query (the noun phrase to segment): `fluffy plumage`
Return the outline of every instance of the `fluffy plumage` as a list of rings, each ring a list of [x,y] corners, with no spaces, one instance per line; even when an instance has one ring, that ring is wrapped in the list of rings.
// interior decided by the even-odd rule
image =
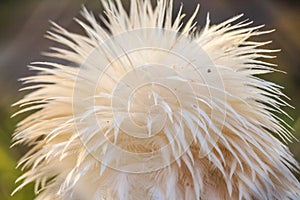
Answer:
[[[84,8],[82,14],[87,23],[76,20],[85,31],[87,36],[72,33],[53,23],[53,29],[47,34],[48,38],[65,46],[51,49],[47,56],[69,63],[37,62],[31,64],[30,69],[39,71],[38,75],[22,79],[24,83],[30,85],[23,90],[34,90],[16,104],[25,107],[16,114],[36,110],[19,124],[14,136],[14,144],[28,144],[31,148],[18,164],[27,171],[18,179],[23,181],[16,191],[32,181],[36,183],[35,191],[38,199],[131,199],[207,199],[299,199],[300,193],[299,183],[290,170],[298,170],[298,164],[285,145],[273,135],[279,136],[283,141],[292,141],[293,137],[282,120],[274,112],[284,113],[280,107],[289,105],[282,98],[286,98],[278,85],[259,78],[255,75],[273,72],[273,64],[259,60],[261,58],[273,58],[268,54],[275,51],[261,48],[270,42],[249,41],[250,37],[268,33],[272,31],[259,31],[260,27],[248,27],[252,23],[247,21],[237,22],[241,15],[228,20],[218,25],[210,25],[208,16],[206,26],[199,30],[193,22],[199,8],[184,26],[182,23],[183,15],[180,9],[172,21],[172,1],[160,0],[154,8],[148,0],[131,0],[130,13],[125,11],[120,0],[112,1],[102,0],[106,16],[102,18],[105,28],[99,25],[92,14]]]

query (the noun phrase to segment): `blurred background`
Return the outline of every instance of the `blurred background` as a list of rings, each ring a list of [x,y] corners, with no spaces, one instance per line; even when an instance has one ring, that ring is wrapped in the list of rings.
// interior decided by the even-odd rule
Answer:
[[[19,169],[15,169],[17,161],[26,151],[26,147],[20,146],[10,149],[11,142],[10,142],[12,134],[17,122],[24,118],[24,115],[11,119],[10,116],[18,109],[9,106],[26,94],[17,90],[21,88],[19,78],[32,74],[26,66],[31,62],[45,60],[40,53],[48,50],[49,46],[54,45],[54,43],[42,37],[50,27],[49,20],[54,21],[71,31],[82,33],[80,26],[74,22],[73,17],[80,17],[79,12],[83,4],[97,15],[103,9],[99,0],[0,0],[0,118],[0,200],[13,199],[19,200],[24,199],[33,199],[33,186],[29,185],[12,197],[9,196],[15,187],[15,180],[21,173]],[[249,19],[254,21],[254,25],[266,24],[263,30],[276,29],[276,32],[260,37],[257,39],[261,41],[273,40],[272,44],[267,46],[268,48],[281,49],[281,52],[276,54],[277,58],[271,61],[278,64],[278,69],[288,72],[287,74],[275,73],[263,76],[264,78],[280,84],[285,88],[284,92],[292,99],[288,102],[297,109],[286,109],[295,121],[284,118],[295,130],[294,133],[300,139],[300,0],[251,0],[174,0],[175,6],[175,13],[182,2],[184,5],[184,12],[187,13],[187,18],[191,15],[197,4],[201,3],[201,8],[197,18],[199,26],[204,26],[207,12],[210,12],[211,22],[212,24],[221,22],[231,17],[241,13],[245,14],[243,19]],[[289,145],[297,160],[300,161],[300,148],[299,143],[295,143]],[[128,6],[128,0],[123,2]]]

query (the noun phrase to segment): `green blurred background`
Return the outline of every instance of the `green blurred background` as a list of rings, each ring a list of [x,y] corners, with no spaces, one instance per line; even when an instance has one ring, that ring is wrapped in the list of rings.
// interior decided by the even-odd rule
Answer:
[[[33,186],[29,185],[12,197],[9,196],[15,187],[14,181],[22,173],[17,169],[15,169],[17,161],[26,150],[26,147],[21,146],[11,149],[9,148],[12,134],[17,122],[21,120],[25,115],[11,119],[10,117],[17,109],[10,106],[25,94],[17,91],[22,87],[16,79],[32,74],[26,67],[30,62],[45,59],[39,54],[43,51],[47,51],[49,46],[53,45],[53,42],[46,40],[43,36],[45,32],[50,28],[49,20],[54,21],[70,30],[81,33],[83,32],[73,19],[74,16],[80,17],[78,14],[83,4],[89,9],[97,13],[101,13],[101,5],[100,0],[44,0],[40,1],[36,0],[0,0],[0,106],[0,200],[13,199],[19,200],[24,199],[33,199]],[[245,13],[245,18],[249,18],[254,21],[254,25],[266,24],[265,29],[276,29],[276,32],[259,38],[260,41],[273,40],[273,43],[267,47],[282,50],[273,61],[278,64],[278,69],[286,71],[288,74],[275,73],[265,76],[266,79],[271,80],[285,87],[284,91],[291,99],[290,104],[297,108],[286,110],[294,119],[294,122],[284,117],[284,119],[295,129],[294,134],[300,139],[300,53],[300,0],[254,0],[250,1],[246,0],[174,0],[176,11],[182,2],[184,5],[184,11],[190,16],[197,3],[201,3],[201,9],[197,19],[200,26],[204,25],[207,11],[210,13],[212,23],[217,23],[240,13]],[[289,145],[297,160],[300,161],[300,148],[299,143],[294,143]]]

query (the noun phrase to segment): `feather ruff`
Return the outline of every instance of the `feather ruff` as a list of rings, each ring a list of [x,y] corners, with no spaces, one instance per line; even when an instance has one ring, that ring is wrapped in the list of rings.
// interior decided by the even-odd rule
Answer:
[[[102,0],[106,16],[101,17],[105,27],[99,25],[92,13],[83,8],[82,15],[87,23],[76,18],[76,22],[86,31],[86,36],[69,32],[53,22],[53,27],[46,37],[66,47],[53,47],[44,55],[64,62],[33,62],[28,68],[38,71],[37,75],[21,79],[23,83],[30,85],[22,89],[32,91],[16,104],[22,108],[16,115],[26,112],[36,111],[19,123],[13,138],[14,145],[25,144],[32,147],[18,164],[27,171],[16,181],[22,181],[15,192],[31,182],[35,182],[36,199],[121,199],[125,200],[144,199],[228,199],[300,199],[300,184],[291,171],[297,171],[299,167],[286,145],[274,136],[279,136],[283,142],[294,141],[287,124],[274,113],[286,114],[281,108],[288,105],[285,101],[286,97],[281,91],[281,87],[256,76],[276,71],[273,64],[258,59],[273,58],[269,54],[277,51],[262,48],[267,42],[254,42],[248,38],[272,32],[259,30],[262,26],[251,27],[248,20],[237,22],[243,15],[237,16],[217,25],[211,25],[208,16],[206,25],[200,30],[196,25],[195,20],[199,5],[187,23],[181,23],[184,16],[181,7],[176,16],[172,16],[173,10],[172,1],[160,0],[154,7],[149,0],[131,0],[128,14],[123,7],[121,0],[111,1]]]

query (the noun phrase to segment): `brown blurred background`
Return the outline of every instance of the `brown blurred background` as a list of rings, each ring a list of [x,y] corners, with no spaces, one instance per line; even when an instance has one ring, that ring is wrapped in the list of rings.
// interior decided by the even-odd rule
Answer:
[[[74,22],[73,17],[80,17],[79,13],[82,4],[96,14],[101,13],[102,8],[100,0],[45,0],[41,1],[35,0],[0,0],[0,106],[0,199],[33,199],[32,185],[25,188],[13,197],[9,196],[15,186],[14,181],[20,173],[19,170],[15,170],[16,162],[24,152],[24,147],[18,147],[13,149],[9,149],[11,136],[15,125],[23,116],[11,119],[10,116],[18,108],[10,108],[11,104],[21,98],[25,94],[17,92],[21,87],[18,78],[26,76],[32,73],[26,67],[30,62],[44,60],[40,53],[47,50],[54,43],[42,37],[50,27],[49,20],[54,21],[71,31],[82,33],[81,27]],[[182,1],[184,5],[184,10],[187,14],[187,18],[191,15],[197,4],[200,3],[201,7],[197,20],[199,26],[203,26],[205,22],[207,12],[210,12],[211,22],[213,24],[221,22],[231,17],[241,13],[245,14],[243,19],[249,18],[254,21],[254,25],[266,24],[264,30],[272,29],[276,29],[276,32],[260,37],[259,41],[273,40],[273,43],[267,47],[282,50],[273,61],[278,64],[278,69],[288,72],[286,74],[274,73],[263,77],[277,83],[285,87],[284,91],[291,99],[290,104],[297,108],[295,109],[287,109],[288,113],[294,118],[294,121],[288,120],[285,116],[284,119],[295,129],[294,134],[300,139],[300,26],[300,0],[184,0],[174,0],[175,6],[175,11],[177,11]],[[289,144],[298,161],[300,161],[300,148],[299,143]],[[123,1],[128,4],[127,0]]]

